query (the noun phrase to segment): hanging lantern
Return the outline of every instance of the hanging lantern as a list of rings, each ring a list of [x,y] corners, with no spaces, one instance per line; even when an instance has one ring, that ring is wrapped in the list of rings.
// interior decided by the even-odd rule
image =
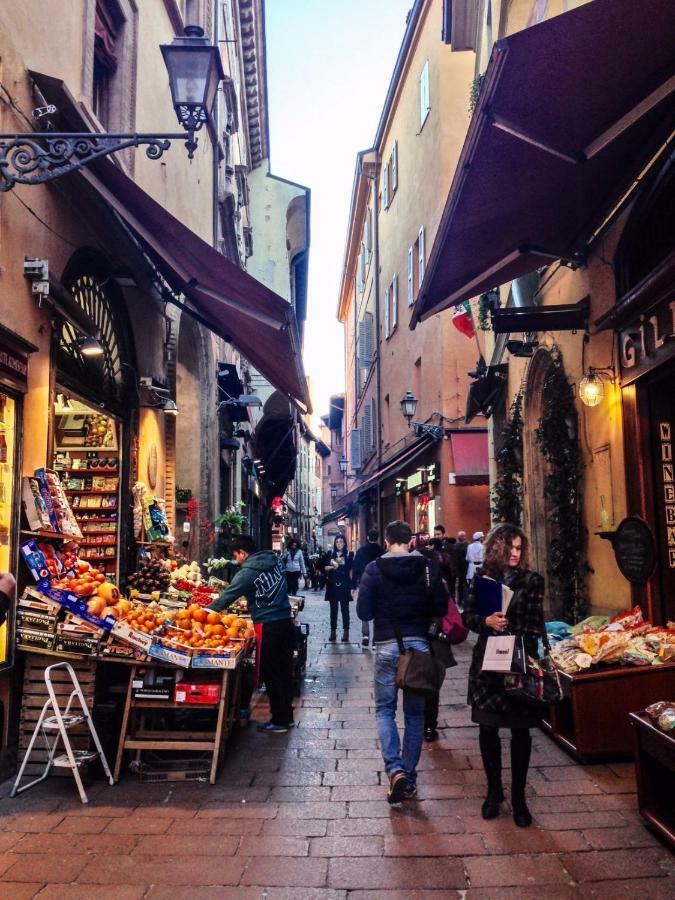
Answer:
[[[586,374],[581,380],[579,386],[579,397],[582,403],[589,407],[594,407],[600,404],[604,397],[605,392],[604,383],[600,374],[590,368]]]

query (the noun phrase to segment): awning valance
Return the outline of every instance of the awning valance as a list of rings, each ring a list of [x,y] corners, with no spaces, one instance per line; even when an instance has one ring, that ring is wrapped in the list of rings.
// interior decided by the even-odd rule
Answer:
[[[178,220],[112,163],[105,162],[83,172],[85,178],[131,229],[171,286],[181,291],[212,330],[233,343],[251,364],[278,389],[307,408],[310,404],[294,312],[292,305],[223,256]]]
[[[455,484],[472,485],[489,484],[488,431],[465,431],[452,433],[451,438]]]
[[[675,4],[670,0],[596,0],[517,33],[496,43],[481,88],[478,105],[471,121],[411,321],[411,326],[439,311],[559,259],[574,261],[582,259],[589,241],[653,155],[672,135],[675,124]]]

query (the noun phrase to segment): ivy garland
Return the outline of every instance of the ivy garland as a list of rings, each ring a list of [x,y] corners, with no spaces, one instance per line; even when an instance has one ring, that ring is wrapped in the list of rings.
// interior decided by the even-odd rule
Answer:
[[[488,299],[488,294],[486,293],[480,295],[478,303],[478,309],[477,326],[478,330],[485,332],[491,330],[491,326],[489,314],[490,305]]]
[[[523,502],[523,419],[522,414],[523,394],[522,389],[514,398],[511,405],[509,418],[501,433],[501,447],[497,457],[499,476],[491,492],[493,520],[497,523],[506,522],[518,525],[522,524]]]
[[[472,116],[478,104],[478,100],[484,77],[484,74],[478,74],[473,80],[470,87],[469,104],[469,112]]]
[[[560,609],[563,616],[575,622],[584,617],[586,609],[585,578],[588,567],[585,558],[586,533],[582,521],[582,504],[581,481],[582,461],[576,433],[576,414],[573,391],[564,372],[562,356],[558,350],[551,354],[552,364],[545,377],[542,394],[542,415],[536,433],[537,443],[549,467],[544,483],[544,495],[552,510],[550,519],[553,534],[548,555],[548,574],[554,605]]]

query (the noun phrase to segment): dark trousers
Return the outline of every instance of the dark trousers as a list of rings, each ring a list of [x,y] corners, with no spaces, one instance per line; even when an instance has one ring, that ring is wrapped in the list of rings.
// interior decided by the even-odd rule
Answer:
[[[425,699],[425,705],[424,722],[425,730],[430,729],[435,731],[437,729],[439,709],[439,692],[435,692],[435,693],[427,695]]]
[[[266,686],[269,700],[272,722],[276,725],[289,725],[293,720],[292,700],[293,696],[293,653],[296,643],[296,634],[293,622],[290,618],[285,620],[263,623],[262,628],[260,674]]]
[[[341,612],[343,629],[348,632],[350,623],[349,608],[349,596],[343,597],[334,597],[329,600],[330,608],[330,625],[331,631],[337,630],[338,612],[340,608]]]
[[[291,595],[296,596],[298,592],[299,588],[300,572],[286,572],[285,576],[288,594]]]
[[[501,752],[501,744],[498,727],[481,724],[479,728],[479,742],[482,759],[488,782],[488,795],[500,801],[503,797],[503,790],[501,780],[502,765]],[[511,728],[512,803],[517,806],[525,803],[525,789],[530,759],[532,742],[529,728]]]

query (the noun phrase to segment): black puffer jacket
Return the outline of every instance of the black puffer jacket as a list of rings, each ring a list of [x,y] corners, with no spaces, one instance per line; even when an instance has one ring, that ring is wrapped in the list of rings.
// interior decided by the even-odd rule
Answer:
[[[444,616],[447,609],[447,596],[436,561],[426,559],[416,551],[412,553],[387,553],[367,566],[360,582],[357,604],[357,616],[364,621],[374,620],[374,642],[395,640],[395,635],[392,620],[397,620],[402,637],[426,637],[432,617]],[[427,566],[429,571],[429,587],[426,582]]]
[[[383,548],[378,542],[369,542],[358,549],[355,554],[352,570],[352,586],[355,590],[358,588],[362,576],[368,564],[376,559],[384,553]]]

